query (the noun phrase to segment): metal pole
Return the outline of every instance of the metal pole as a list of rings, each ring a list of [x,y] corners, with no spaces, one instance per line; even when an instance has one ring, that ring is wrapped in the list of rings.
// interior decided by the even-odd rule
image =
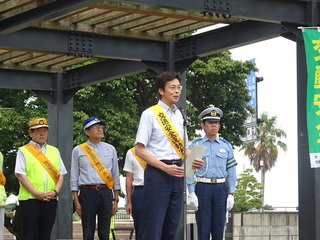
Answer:
[[[178,229],[175,239],[176,240],[186,240],[187,238],[187,205],[186,184],[186,178],[185,180],[186,172],[185,165],[187,144],[188,144],[186,137],[187,135],[187,127],[188,123],[185,119],[183,126],[184,130],[183,142],[184,140],[184,154],[183,158],[184,164],[183,163],[184,169],[184,177],[183,182],[184,180],[183,191],[183,196],[184,194],[183,201],[183,211],[181,215],[180,223]],[[186,111],[186,82],[186,74],[184,71],[181,75],[181,85],[184,86],[179,100],[177,104],[177,105],[181,111]],[[182,224],[183,226],[180,225]]]
[[[184,160],[183,158],[184,162],[184,198],[183,213],[184,227],[183,225],[184,233],[184,240],[187,240],[187,199],[186,182],[186,169],[185,165],[186,157],[186,152],[187,146],[186,148],[187,140],[186,142],[187,126],[187,122],[184,122]]]

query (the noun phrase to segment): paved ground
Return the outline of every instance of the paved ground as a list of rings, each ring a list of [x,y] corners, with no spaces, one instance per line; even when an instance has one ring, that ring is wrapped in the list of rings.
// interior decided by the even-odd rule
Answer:
[[[123,220],[119,221],[116,221],[115,226],[116,230],[115,232],[116,240],[125,240],[129,239],[130,234],[133,227],[133,223],[132,220]],[[82,233],[81,222],[79,221],[73,223],[73,239],[76,240],[81,240],[82,238]],[[4,232],[4,240],[15,240],[15,238],[5,227]],[[95,240],[98,240],[98,237],[96,233],[95,236]],[[132,239],[134,239],[134,231],[132,236]],[[113,239],[110,234],[110,240],[112,240]]]

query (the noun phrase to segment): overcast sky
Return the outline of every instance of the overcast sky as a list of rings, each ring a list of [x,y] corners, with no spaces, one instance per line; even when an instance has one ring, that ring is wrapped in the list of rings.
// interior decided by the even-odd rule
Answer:
[[[287,139],[282,139],[288,146],[287,152],[279,151],[279,154],[276,165],[271,171],[266,173],[265,186],[265,203],[274,207],[298,207],[298,196],[297,139],[297,99],[296,94],[297,90],[296,85],[296,43],[281,37],[272,39],[231,50],[232,58],[236,60],[245,60],[256,59],[256,64],[259,70],[256,75],[264,78],[264,81],[258,83],[258,113],[267,112],[269,116],[277,116],[277,126],[285,131],[287,135]],[[237,173],[242,173],[244,169],[250,168],[249,161],[241,152],[236,151],[235,155],[238,162]],[[258,180],[261,180],[260,174],[255,174]]]

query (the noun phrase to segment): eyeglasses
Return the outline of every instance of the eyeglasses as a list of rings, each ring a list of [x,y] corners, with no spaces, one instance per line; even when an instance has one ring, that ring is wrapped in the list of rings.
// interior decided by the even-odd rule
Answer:
[[[182,90],[182,86],[181,85],[175,86],[176,85],[172,85],[168,87],[170,88],[169,89],[174,91],[175,90],[181,91]]]
[[[103,129],[103,125],[97,124],[93,125],[92,124],[91,128],[98,129]]]

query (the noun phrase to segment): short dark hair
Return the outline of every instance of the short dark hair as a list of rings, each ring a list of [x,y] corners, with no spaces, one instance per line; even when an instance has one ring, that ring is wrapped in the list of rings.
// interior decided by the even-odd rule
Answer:
[[[164,90],[165,88],[165,86],[168,81],[172,81],[174,79],[178,79],[181,84],[180,72],[172,72],[166,71],[157,76],[157,78],[155,80],[155,84],[157,91],[159,88]]]

